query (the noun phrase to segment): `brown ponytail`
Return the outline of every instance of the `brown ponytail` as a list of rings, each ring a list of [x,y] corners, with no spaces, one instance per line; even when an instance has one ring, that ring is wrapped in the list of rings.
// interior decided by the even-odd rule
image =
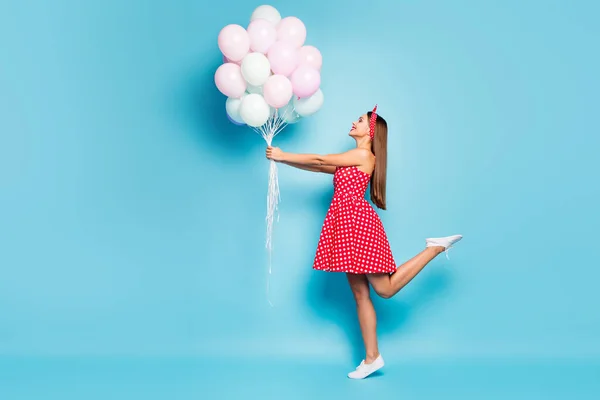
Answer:
[[[375,167],[371,177],[370,186],[370,196],[373,203],[379,208],[385,210],[386,208],[386,185],[387,163],[387,122],[379,115],[377,115],[374,136],[371,146],[371,150],[375,156]],[[368,118],[371,118],[372,112],[367,112]]]

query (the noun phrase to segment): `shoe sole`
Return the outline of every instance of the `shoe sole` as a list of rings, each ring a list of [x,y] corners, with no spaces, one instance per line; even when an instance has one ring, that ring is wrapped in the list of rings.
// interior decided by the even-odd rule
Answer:
[[[349,376],[347,376],[349,379],[358,380],[364,379],[376,372],[383,368],[384,364],[383,364],[376,369],[372,371],[368,374],[362,377],[358,377],[354,378]]]

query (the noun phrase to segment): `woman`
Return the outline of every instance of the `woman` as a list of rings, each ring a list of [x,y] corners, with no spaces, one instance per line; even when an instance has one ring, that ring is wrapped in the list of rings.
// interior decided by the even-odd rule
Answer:
[[[305,170],[333,174],[334,195],[323,225],[314,261],[313,268],[321,271],[345,272],[356,302],[358,317],[366,352],[366,356],[355,370],[348,374],[349,378],[362,379],[384,366],[384,361],[378,350],[376,331],[376,315],[370,296],[369,283],[379,296],[387,299],[393,296],[417,275],[428,263],[443,251],[447,251],[463,237],[459,235],[426,239],[426,248],[401,266],[396,266],[383,226],[377,214],[364,197],[369,182],[371,200],[378,208],[386,210],[387,122],[376,114],[376,107],[353,123],[349,135],[356,140],[356,148],[341,154],[322,155],[286,153],[275,147],[267,147],[266,158]]]

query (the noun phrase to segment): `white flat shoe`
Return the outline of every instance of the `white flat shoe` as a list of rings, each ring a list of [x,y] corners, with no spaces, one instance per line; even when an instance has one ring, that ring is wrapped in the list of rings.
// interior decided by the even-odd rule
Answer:
[[[463,235],[454,235],[445,237],[437,238],[430,238],[426,239],[426,247],[435,247],[440,246],[444,247],[444,250],[446,254],[447,259],[449,259],[448,250],[453,247],[453,245],[462,239]]]
[[[348,378],[355,379],[363,379],[370,375],[384,366],[384,360],[380,354],[373,362],[368,364],[363,360],[357,368],[353,371],[348,374]]]

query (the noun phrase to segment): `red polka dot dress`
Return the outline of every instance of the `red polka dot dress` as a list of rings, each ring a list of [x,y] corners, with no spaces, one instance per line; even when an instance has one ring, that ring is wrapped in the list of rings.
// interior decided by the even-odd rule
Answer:
[[[313,268],[318,270],[359,274],[378,273],[393,273],[397,268],[382,223],[373,207],[368,203],[364,196],[370,180],[370,175],[353,166],[351,167],[338,167],[333,177],[334,189],[334,194],[331,204],[324,221],[317,248]]]

